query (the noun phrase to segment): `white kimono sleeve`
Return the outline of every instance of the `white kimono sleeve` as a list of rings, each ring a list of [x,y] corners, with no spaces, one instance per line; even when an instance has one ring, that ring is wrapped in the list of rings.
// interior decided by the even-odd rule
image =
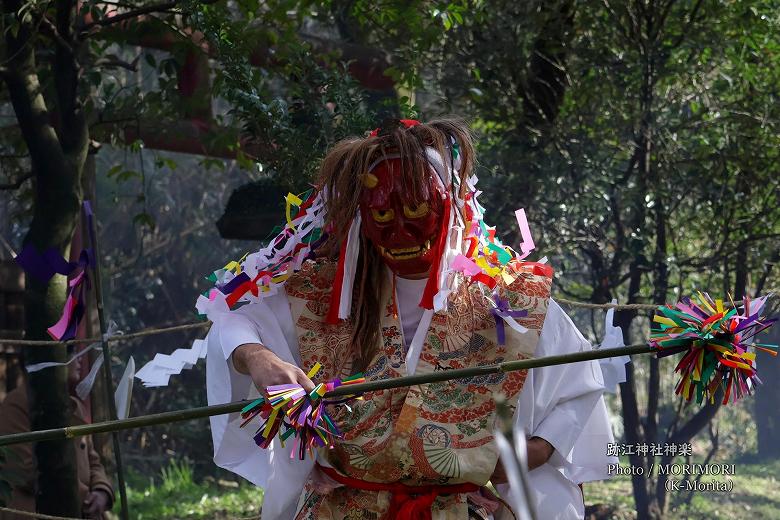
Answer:
[[[207,393],[209,406],[255,397],[259,395],[249,376],[238,373],[232,365],[231,356],[236,347],[248,343],[261,343],[285,361],[299,365],[300,361],[293,323],[286,294],[282,292],[231,312],[223,312],[208,316],[214,323],[207,337],[208,346],[207,365]],[[239,428],[242,421],[239,413],[211,417],[211,428],[214,447],[214,462],[219,466],[235,473],[264,489],[263,517],[284,520],[293,518],[299,497],[314,463],[311,459],[303,461],[289,457],[289,449],[282,449],[277,437],[269,449],[263,450],[254,443],[253,436],[258,425]]]
[[[607,465],[617,459],[607,457],[607,443],[613,441],[611,429],[603,399],[604,383],[598,361],[593,360],[531,369],[519,397],[515,418],[515,430],[529,437],[538,436],[550,442],[556,450],[548,462],[529,472],[530,488],[537,517],[554,520],[582,519],[584,515],[583,498],[577,483],[607,477]],[[534,357],[573,353],[591,349],[589,342],[582,336],[570,319],[557,303],[551,300]]]

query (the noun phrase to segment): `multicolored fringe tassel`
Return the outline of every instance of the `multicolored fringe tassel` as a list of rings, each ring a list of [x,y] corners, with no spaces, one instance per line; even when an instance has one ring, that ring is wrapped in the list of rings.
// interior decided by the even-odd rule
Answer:
[[[682,375],[675,392],[690,402],[695,393],[697,403],[701,404],[705,398],[714,403],[716,390],[720,387],[724,388],[723,404],[727,404],[731,396],[733,402],[746,395],[750,395],[756,384],[761,382],[756,373],[755,352],[747,352],[750,346],[776,356],[778,346],[751,342],[756,335],[770,327],[777,319],[764,319],[760,314],[768,296],[752,299],[746,298],[741,306],[734,305],[729,311],[725,309],[723,300],[713,300],[708,294],[699,292],[696,301],[686,297],[675,305],[659,306],[653,322],[660,324],[660,329],[651,334],[649,344],[657,348],[659,358],[677,353],[685,353],[674,370]]]
[[[340,404],[347,406],[347,402],[361,397],[353,395],[330,400],[322,397],[328,392],[340,386],[362,383],[366,380],[361,373],[342,380],[335,380],[319,384],[308,394],[300,385],[292,384],[269,386],[266,390],[267,397],[261,397],[248,404],[240,413],[244,420],[241,427],[245,426],[259,415],[264,421],[256,432],[254,439],[257,445],[265,449],[270,446],[274,438],[278,435],[283,447],[290,437],[294,438],[290,458],[297,457],[304,461],[307,451],[311,457],[314,449],[322,447],[333,448],[335,438],[342,438],[342,434],[327,412],[325,406]],[[311,379],[320,370],[321,366],[318,362],[307,374]]]

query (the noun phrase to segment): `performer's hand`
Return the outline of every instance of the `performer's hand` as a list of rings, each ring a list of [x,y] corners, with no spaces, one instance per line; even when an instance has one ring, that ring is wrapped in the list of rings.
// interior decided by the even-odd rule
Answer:
[[[249,343],[240,346],[233,351],[232,358],[234,367],[238,372],[250,375],[256,387],[263,392],[267,386],[286,384],[299,384],[308,392],[314,388],[314,384],[300,368],[282,360],[268,348],[260,344]]]
[[[554,453],[555,449],[548,441],[540,437],[533,437],[527,440],[528,465],[530,471],[546,463]]]
[[[529,471],[534,469],[546,463],[552,455],[554,451],[554,447],[547,441],[540,437],[533,437],[526,442]],[[503,484],[508,482],[506,472],[500,460],[499,460],[489,481],[494,484]]]
[[[103,513],[108,510],[108,506],[110,502],[110,498],[107,492],[99,489],[90,492],[86,497],[82,505],[82,513],[85,518],[94,519],[99,519],[103,518]]]

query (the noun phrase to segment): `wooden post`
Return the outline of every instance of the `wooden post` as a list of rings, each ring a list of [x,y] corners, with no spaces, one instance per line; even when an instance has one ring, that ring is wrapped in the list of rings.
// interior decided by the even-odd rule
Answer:
[[[1,259],[0,264],[0,336],[8,338],[22,338],[24,330],[24,272],[12,259]],[[19,368],[19,360],[20,350],[18,346],[5,344],[0,346],[0,402],[20,383],[21,375]]]

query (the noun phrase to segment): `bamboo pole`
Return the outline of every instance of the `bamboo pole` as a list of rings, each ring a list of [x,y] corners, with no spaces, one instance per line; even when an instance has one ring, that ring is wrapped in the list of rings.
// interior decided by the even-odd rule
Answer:
[[[628,355],[637,355],[657,352],[657,349],[646,344],[634,344],[623,347],[585,351],[575,353],[504,362],[498,364],[441,371],[350,385],[341,386],[325,394],[326,398],[344,396],[373,391],[397,388],[506,372]],[[0,446],[31,442],[47,441],[93,434],[103,433],[189,420],[237,412],[251,401],[244,401],[167,412],[98,423],[0,436]]]
[[[100,252],[96,226],[93,219],[87,219],[90,234],[93,242],[95,290],[95,298],[97,306],[101,335],[101,342],[103,358],[103,364],[104,384],[109,411],[109,415],[112,420],[118,420],[114,395],[114,388],[111,371],[111,358],[109,342],[106,336],[107,326],[104,309],[100,263]],[[121,448],[118,430],[112,430],[112,439],[120,499],[121,516],[123,520],[129,520],[129,510],[123,464],[121,453]]]

